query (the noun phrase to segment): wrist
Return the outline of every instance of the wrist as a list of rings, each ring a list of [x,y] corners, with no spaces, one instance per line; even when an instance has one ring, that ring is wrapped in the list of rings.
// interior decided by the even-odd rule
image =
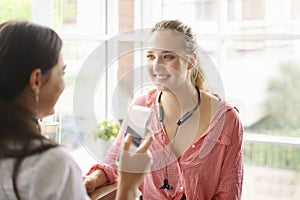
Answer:
[[[138,190],[136,186],[128,184],[122,184],[125,182],[123,182],[120,180],[119,179],[118,186],[116,200],[129,200],[136,199],[138,195]]]
[[[103,170],[99,169],[98,169],[94,171],[91,175],[95,180],[96,187],[101,186],[107,183],[108,181],[107,175],[106,174]]]

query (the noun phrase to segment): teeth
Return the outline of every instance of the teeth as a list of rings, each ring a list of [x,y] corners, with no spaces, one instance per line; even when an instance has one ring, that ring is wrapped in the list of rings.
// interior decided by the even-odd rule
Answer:
[[[160,76],[156,75],[156,78],[160,80],[163,80],[168,78],[168,76]]]

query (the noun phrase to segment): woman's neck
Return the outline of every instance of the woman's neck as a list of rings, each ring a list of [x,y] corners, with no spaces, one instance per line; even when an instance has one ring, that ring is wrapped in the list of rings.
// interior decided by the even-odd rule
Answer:
[[[193,108],[198,101],[198,96],[197,89],[192,87],[186,88],[188,87],[184,87],[180,88],[176,88],[176,90],[171,90],[173,91],[167,90],[162,92],[161,100],[161,104],[165,109],[169,109],[175,111],[173,112],[178,112],[185,113]]]
[[[11,102],[13,104],[17,107],[23,110],[28,112],[32,116],[36,119],[38,119],[37,113],[36,106],[35,96],[32,91],[27,88],[25,88],[18,96],[14,98]]]

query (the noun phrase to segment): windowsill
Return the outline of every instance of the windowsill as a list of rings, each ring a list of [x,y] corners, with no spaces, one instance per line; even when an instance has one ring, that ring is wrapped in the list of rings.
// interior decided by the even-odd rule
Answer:
[[[71,152],[70,153],[73,158],[79,166],[82,171],[83,175],[85,175],[94,164],[98,163],[96,159],[92,157],[88,151],[85,148],[81,147],[80,148],[75,150]]]
[[[91,199],[92,200],[115,200],[117,188],[117,183],[115,183],[115,184],[103,186],[96,188],[95,191],[90,194],[89,195]]]

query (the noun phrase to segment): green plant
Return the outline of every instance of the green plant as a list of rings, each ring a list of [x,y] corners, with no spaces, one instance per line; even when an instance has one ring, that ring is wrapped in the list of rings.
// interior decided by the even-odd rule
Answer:
[[[269,122],[268,128],[272,128],[276,129],[281,128],[300,128],[300,104],[299,106],[300,98],[299,92],[300,90],[300,67],[299,69],[300,63],[298,60],[292,60],[284,62],[280,66],[280,77],[270,81],[268,89],[268,93],[269,97],[265,104],[267,113],[269,119],[265,122]]]
[[[31,20],[32,18],[32,11],[31,0],[21,0],[23,1],[17,0],[1,0],[0,3],[0,23],[4,22],[8,20],[15,19],[22,19]]]
[[[92,134],[95,141],[99,139],[108,140],[112,140],[118,135],[120,128],[120,122],[116,122],[108,120],[104,120],[100,122],[99,122],[96,127],[93,131]]]

